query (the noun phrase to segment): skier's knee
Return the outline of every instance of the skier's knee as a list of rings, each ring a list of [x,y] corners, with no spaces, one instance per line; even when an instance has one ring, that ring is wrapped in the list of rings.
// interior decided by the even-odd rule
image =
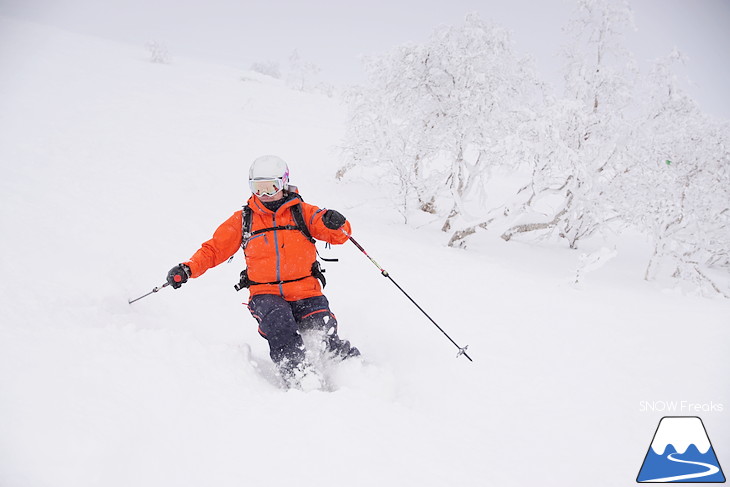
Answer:
[[[305,316],[301,321],[299,325],[300,329],[304,331],[310,331],[310,330],[323,332],[327,335],[336,335],[337,331],[337,321],[329,310],[321,310]]]

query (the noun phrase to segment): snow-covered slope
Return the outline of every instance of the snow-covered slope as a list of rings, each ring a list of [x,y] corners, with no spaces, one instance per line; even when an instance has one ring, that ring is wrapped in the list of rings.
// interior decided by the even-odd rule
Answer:
[[[640,412],[639,401],[668,400],[724,404],[725,410],[702,413],[721,463],[730,463],[730,389],[730,302],[682,294],[642,281],[642,243],[626,242],[613,260],[573,284],[580,256],[561,247],[504,241],[487,234],[479,235],[468,252],[446,248],[444,235],[432,228],[404,227],[375,184],[335,183],[333,176],[346,111],[333,99],[291,91],[274,79],[185,58],[166,65],[149,63],[144,47],[122,45],[0,18],[0,486],[28,486],[453,485],[617,485],[633,481],[661,412]],[[352,222],[357,240],[461,345],[468,344],[474,362],[455,358],[456,349],[350,244],[325,252],[341,261],[327,266],[327,294],[341,324],[341,334],[362,349],[369,364],[339,369],[334,392],[284,391],[273,385],[266,347],[244,305],[247,296],[232,290],[243,262],[240,255],[178,290],[166,289],[131,306],[126,301],[163,283],[168,268],[189,257],[247,197],[246,174],[251,159],[267,152],[285,157],[305,200],[343,212]]]

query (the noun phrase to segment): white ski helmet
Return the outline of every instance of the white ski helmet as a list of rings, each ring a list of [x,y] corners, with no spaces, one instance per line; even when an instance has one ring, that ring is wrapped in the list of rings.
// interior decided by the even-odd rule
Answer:
[[[276,181],[276,186],[279,190],[287,188],[289,179],[289,171],[287,163],[278,156],[270,155],[265,155],[254,160],[250,167],[249,174],[249,184],[252,190],[256,194],[261,195],[254,181]]]

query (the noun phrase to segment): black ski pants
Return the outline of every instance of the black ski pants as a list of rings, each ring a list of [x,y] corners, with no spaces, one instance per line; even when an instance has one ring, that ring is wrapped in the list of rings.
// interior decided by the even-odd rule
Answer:
[[[325,333],[327,348],[331,351],[345,358],[360,353],[346,341],[341,340],[337,334],[337,320],[330,310],[327,298],[322,295],[295,301],[286,301],[283,297],[276,295],[255,295],[250,300],[248,306],[252,315],[257,321],[259,325],[259,334],[265,338],[269,343],[271,359],[278,365],[285,368],[293,368],[304,361],[304,346],[300,332],[308,330],[316,330]]]

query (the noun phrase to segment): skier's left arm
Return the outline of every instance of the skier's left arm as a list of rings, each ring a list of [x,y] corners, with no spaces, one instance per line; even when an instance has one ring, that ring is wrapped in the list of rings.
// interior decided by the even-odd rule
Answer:
[[[335,210],[327,209],[321,209],[312,205],[303,205],[305,221],[309,229],[312,236],[316,239],[328,242],[332,244],[341,244],[346,242],[351,231],[351,226],[349,222],[341,213]]]

